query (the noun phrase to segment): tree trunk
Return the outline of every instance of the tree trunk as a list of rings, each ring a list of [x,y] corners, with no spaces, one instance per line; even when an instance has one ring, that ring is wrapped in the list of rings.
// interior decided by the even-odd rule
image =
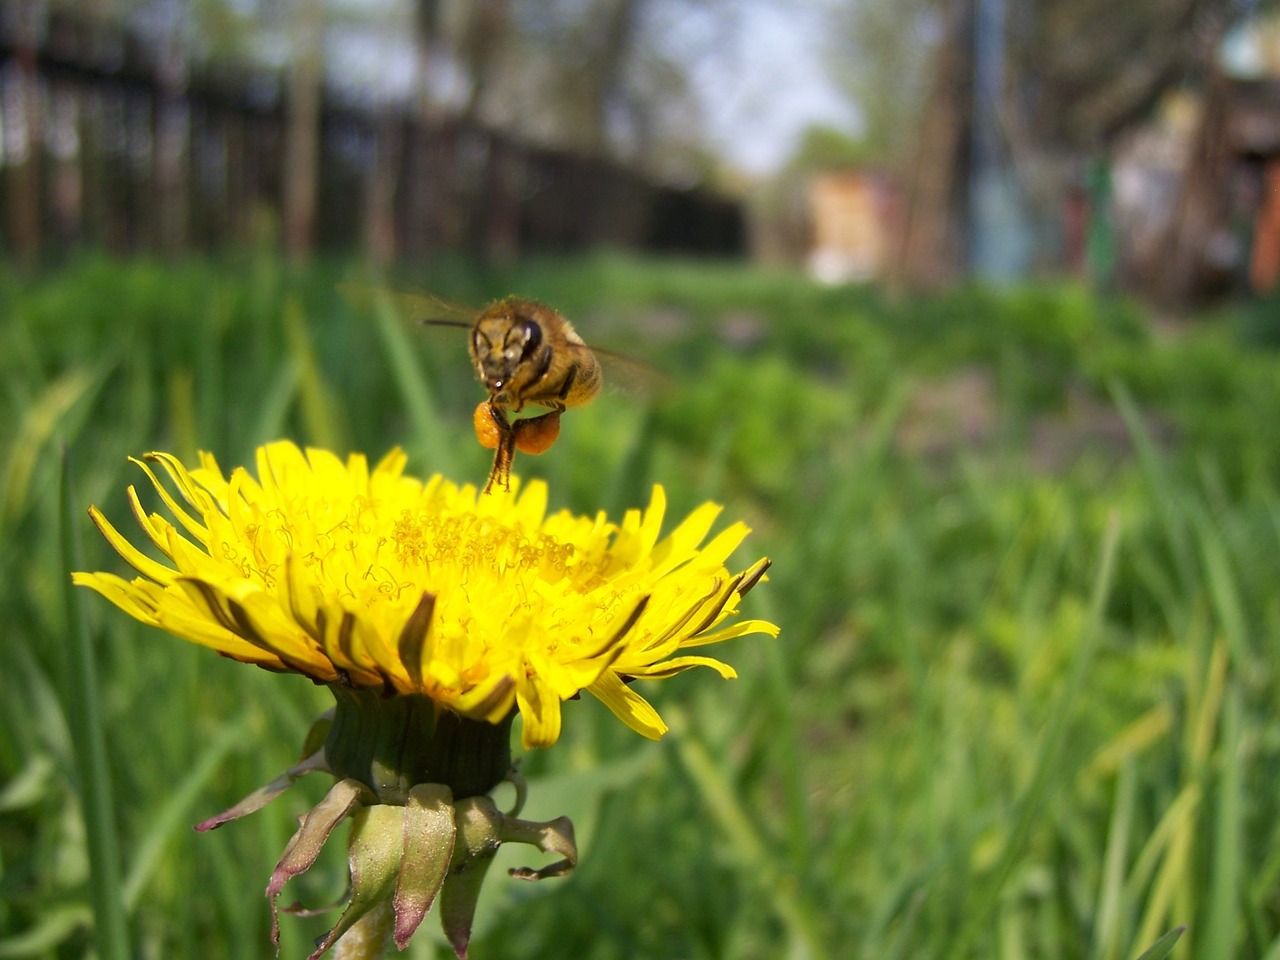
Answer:
[[[375,140],[374,157],[367,173],[364,237],[365,248],[374,264],[384,266],[395,260],[399,250],[397,225],[395,212],[404,144],[404,128],[395,113],[388,108],[375,124],[374,131]]]
[[[500,266],[514,260],[520,249],[520,231],[518,194],[520,167],[504,137],[491,138],[484,215],[483,255],[487,263]]]
[[[159,249],[165,256],[177,256],[186,250],[188,235],[188,173],[187,169],[189,118],[183,97],[186,69],[185,59],[178,37],[171,37],[166,43],[166,50],[160,54],[157,73],[157,92],[154,116],[154,178],[159,221],[157,225]]]
[[[50,200],[54,243],[59,253],[70,251],[81,241],[84,231],[84,194],[83,173],[85,162],[81,97],[74,87],[67,85],[59,86],[55,85],[51,91],[50,125],[54,128],[50,140],[61,145],[52,151],[52,169],[50,179]]]
[[[289,75],[283,171],[284,239],[286,254],[292,262],[301,262],[309,258],[313,250],[319,175],[323,29],[321,0],[301,0],[295,36],[297,40]]]
[[[17,105],[18,116],[5,123],[16,134],[5,147],[9,156],[10,235],[16,260],[25,268],[33,268],[39,260],[42,239],[41,202],[42,185],[40,171],[43,149],[43,132],[40,83],[37,67],[37,45],[38,41],[37,4],[29,2],[23,5],[15,46],[14,59],[16,69],[8,81],[17,87],[9,101]]]
[[[610,7],[602,17],[602,33],[597,49],[588,53],[586,64],[581,77],[587,99],[584,118],[588,124],[586,148],[601,157],[607,152],[608,141],[607,132],[608,109],[612,98],[620,84],[628,53],[632,43],[638,14],[639,0],[610,0]]]
[[[1168,236],[1158,260],[1145,265],[1143,287],[1165,302],[1179,304],[1220,293],[1231,285],[1232,265],[1214,262],[1215,241],[1229,229],[1228,197],[1233,157],[1227,138],[1227,125],[1230,99],[1228,83],[1219,71],[1214,71],[1201,110],[1201,115]]]
[[[932,291],[953,282],[963,269],[966,183],[968,169],[972,86],[972,37],[974,9],[973,0],[961,0],[955,6],[937,61],[936,71],[917,146],[917,154],[909,180],[896,262],[889,265],[888,278],[893,286]]]
[[[477,123],[482,103],[509,28],[509,0],[476,0],[471,8],[462,45],[469,73],[470,87],[460,118],[465,127]]]

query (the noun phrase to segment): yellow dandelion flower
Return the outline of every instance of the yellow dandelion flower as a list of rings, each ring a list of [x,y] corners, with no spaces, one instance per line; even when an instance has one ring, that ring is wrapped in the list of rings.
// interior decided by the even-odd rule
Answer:
[[[371,470],[364,456],[352,455],[345,462],[330,452],[277,441],[256,451],[256,478],[243,467],[226,476],[208,453],[193,470],[168,453],[153,453],[138,461],[173,519],[146,510],[133,486],[128,491],[136,521],[165,560],[152,559],[92,508],[90,515],[108,541],[140,575],[129,581],[107,571],[72,575],[136,618],[235,659],[344,688],[378,688],[390,694],[421,695],[466,718],[499,723],[519,708],[525,748],[552,745],[560,734],[560,703],[587,689],[634,730],[653,739],[667,727],[629,681],[665,677],[696,665],[733,677],[732,667],[688,649],[751,633],[777,634],[775,625],[754,619],[725,624],[769,565],[765,559],[736,574],[724,566],[749,529],[736,522],[707,541],[720,507],[706,503],[662,538],[665,492],[656,486],[647,509],[629,511],[619,523],[564,511],[547,515],[547,489],[540,481],[487,496],[436,475],[424,481],[405,474],[406,455],[394,449]]]

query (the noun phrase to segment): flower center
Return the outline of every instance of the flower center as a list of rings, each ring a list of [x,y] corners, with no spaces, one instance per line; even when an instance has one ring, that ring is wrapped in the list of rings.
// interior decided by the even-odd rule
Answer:
[[[523,528],[502,523],[494,518],[468,514],[445,516],[416,513],[405,510],[394,525],[392,535],[397,558],[406,570],[447,565],[466,572],[478,567],[502,573],[513,570],[535,570],[563,575],[574,558],[575,547],[540,532],[531,537]]]

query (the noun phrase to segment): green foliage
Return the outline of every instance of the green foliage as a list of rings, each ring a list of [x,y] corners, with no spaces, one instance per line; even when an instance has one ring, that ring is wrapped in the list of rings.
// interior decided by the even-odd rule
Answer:
[[[788,164],[788,169],[797,173],[816,170],[848,168],[884,162],[889,159],[884,153],[882,144],[871,144],[865,140],[853,138],[845,131],[828,126],[816,125],[805,130]]]
[[[710,497],[757,528],[744,553],[774,557],[770,579],[744,606],[783,625],[778,641],[742,640],[724,653],[742,675],[734,685],[690,673],[647,691],[674,729],[660,746],[640,741],[591,700],[568,704],[562,744],[526,759],[536,817],[572,813],[584,847],[573,877],[532,887],[491,880],[473,957],[1005,957],[1256,957],[1280,955],[1280,722],[1280,497],[1280,357],[1239,341],[1239,315],[1156,335],[1138,308],[1069,286],[961,290],[939,300],[898,301],[870,287],[820,288],[797,276],[708,263],[643,263],[606,257],[523,263],[499,275],[448,260],[387,282],[474,304],[514,291],[560,306],[589,341],[633,355],[665,376],[646,396],[608,395],[565,417],[562,439],[544,457],[518,457],[516,471],[549,478],[554,505],[614,512],[644,503],[653,482],[666,484],[675,515]],[[343,301],[334,285],[359,272],[338,263],[294,271],[264,256],[167,265],[87,259],[34,281],[1,276],[0,597],[6,625],[0,655],[0,957],[84,956],[93,895],[74,722],[58,512],[59,445],[66,443],[79,498],[127,525],[128,454],[211,449],[225,467],[244,461],[255,444],[280,436],[378,454],[401,443],[417,468],[482,481],[489,458],[471,439],[470,411],[480,396],[456,331],[418,328],[411,316]],[[326,692],[217,658],[90,601],[106,767],[113,782],[124,910],[138,956],[261,958],[268,948],[265,882],[298,816],[326,787],[309,779],[253,817],[197,837],[186,826],[227,806],[289,765]],[[329,854],[290,894],[313,905],[342,895],[343,862]],[[326,918],[285,918],[282,956],[304,956]],[[76,529],[90,569],[122,569],[81,513]],[[444,956],[425,927],[410,956]]]

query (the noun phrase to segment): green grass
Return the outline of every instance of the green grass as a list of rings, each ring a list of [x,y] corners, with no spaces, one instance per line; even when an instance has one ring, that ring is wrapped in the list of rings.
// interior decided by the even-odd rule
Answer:
[[[456,261],[387,282],[474,304],[510,292],[546,299],[569,314],[589,341],[635,354],[665,376],[651,396],[608,395],[569,416],[554,450],[516,465],[551,482],[553,505],[617,514],[666,484],[673,516],[713,498],[757,529],[740,559],[769,554],[776,566],[745,607],[782,625],[779,640],[741,639],[725,652],[741,680],[686,673],[651,693],[674,730],[660,745],[640,740],[590,699],[568,704],[562,743],[527,760],[533,818],[571,815],[584,857],[573,877],[529,887],[494,874],[484,895],[474,958],[1138,958],[1280,958],[1280,365],[1261,305],[1170,335],[1151,331],[1139,308],[1068,286],[962,290],[930,301],[895,300],[871,288],[820,288],[794,275],[729,266],[602,257],[523,263],[498,274]],[[74,498],[72,539],[89,569],[122,569],[83,515],[90,501],[123,521],[131,453],[211,449],[228,468],[276,436],[372,454],[403,444],[417,469],[483,480],[489,457],[471,438],[470,411],[479,398],[462,337],[347,304],[334,287],[359,272],[343,262],[292,271],[261,252],[238,260],[124,264],[90,258],[33,281],[0,276],[0,613],[0,957],[81,957],[91,950],[93,917],[106,934],[98,956],[262,958],[268,952],[265,882],[298,817],[326,788],[307,780],[255,816],[199,837],[189,828],[288,767],[327,693],[303,680],[249,669],[148,629],[86,595],[87,633],[65,598],[69,549],[60,539],[61,445],[67,445]],[[329,852],[291,893],[311,905],[337,900],[345,885],[342,856]],[[284,919],[282,957],[303,957],[327,919]],[[978,424],[957,421],[957,383],[977,391]],[[446,955],[429,920],[409,956]],[[92,649],[98,695],[86,694],[85,649]]]

